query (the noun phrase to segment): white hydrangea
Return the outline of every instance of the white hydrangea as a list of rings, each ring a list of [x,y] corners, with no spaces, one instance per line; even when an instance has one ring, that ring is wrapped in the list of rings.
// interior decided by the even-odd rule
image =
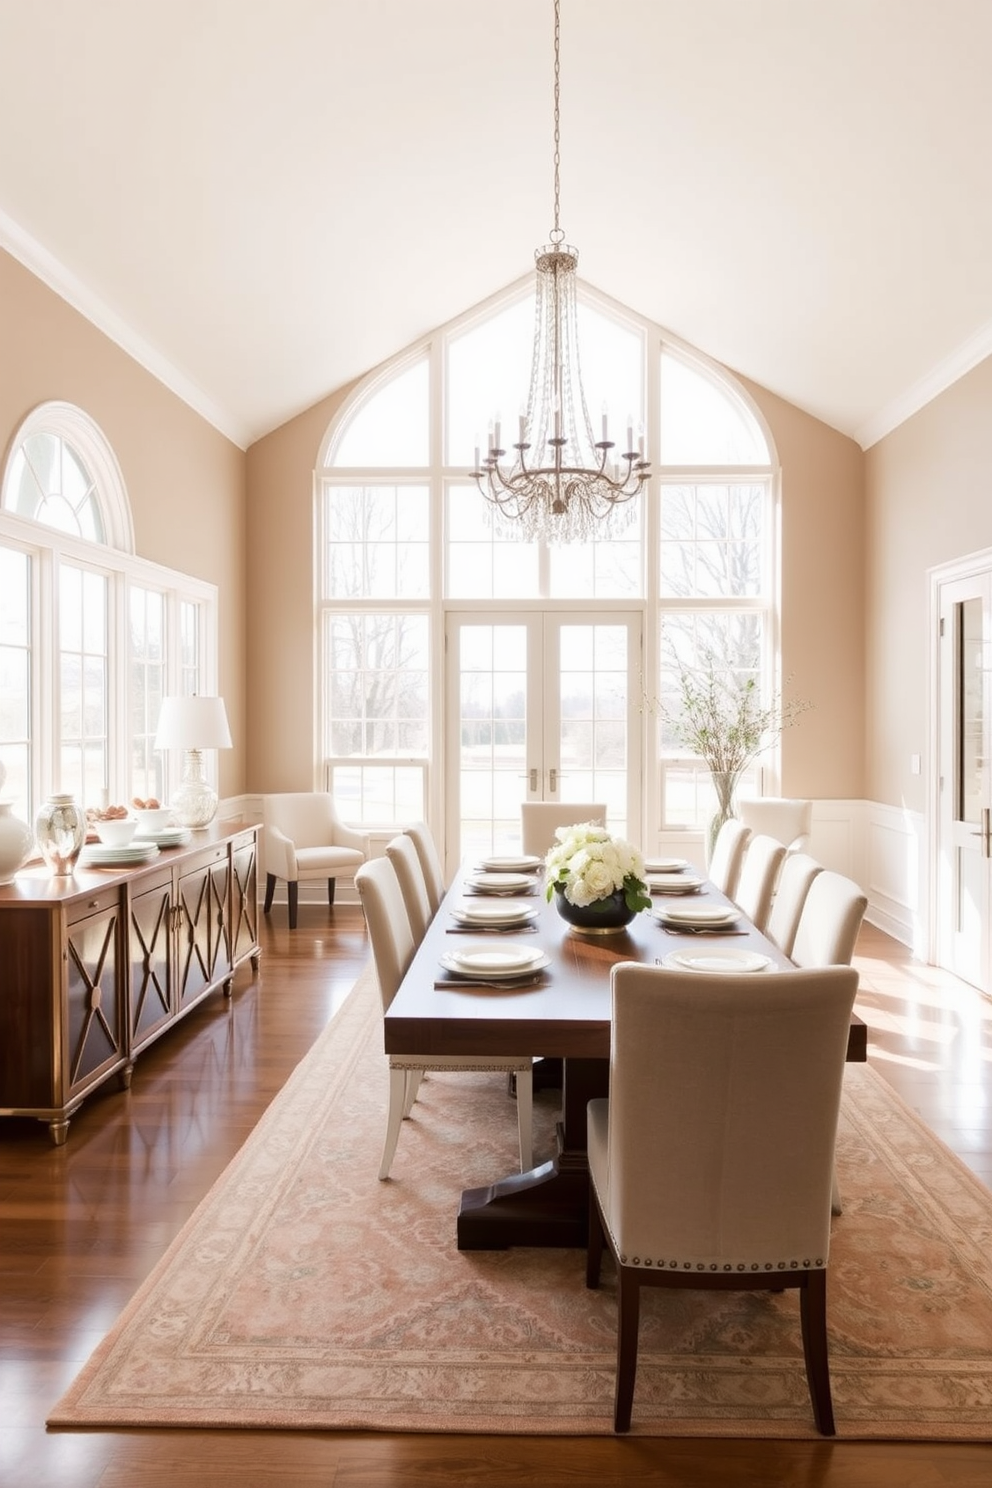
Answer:
[[[637,886],[643,890],[644,865],[641,855],[628,841],[612,837],[606,829],[592,822],[557,828],[556,842],[545,858],[545,882],[549,898],[555,887],[562,889],[566,899],[578,906],[586,906],[615,892]]]

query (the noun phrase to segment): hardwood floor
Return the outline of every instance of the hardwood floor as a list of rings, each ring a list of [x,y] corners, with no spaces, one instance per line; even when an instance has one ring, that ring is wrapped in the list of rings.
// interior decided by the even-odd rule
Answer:
[[[262,970],[257,980],[239,972],[231,1002],[216,995],[140,1058],[129,1093],[111,1088],[88,1101],[72,1121],[66,1146],[53,1148],[42,1123],[0,1120],[0,1482],[7,1488],[164,1488],[192,1479],[201,1485],[320,1485],[324,1488],[450,1488],[699,1484],[874,1488],[969,1488],[992,1481],[992,1446],[631,1440],[191,1431],[45,1432],[45,1415],[240,1145],[350,988],[368,953],[358,907],[343,905],[301,908],[299,929],[288,932],[284,906],[264,921]],[[859,941],[860,1009],[869,1022],[871,1059],[882,1073],[986,1182],[992,1185],[992,1003],[945,974],[917,963],[895,942],[868,926]]]

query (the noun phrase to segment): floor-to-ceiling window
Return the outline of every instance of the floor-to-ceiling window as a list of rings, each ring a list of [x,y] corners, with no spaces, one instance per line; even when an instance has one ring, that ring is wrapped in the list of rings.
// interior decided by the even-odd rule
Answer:
[[[613,425],[643,424],[654,475],[646,493],[588,544],[521,542],[501,523],[468,474],[491,416],[513,417],[526,390],[532,334],[533,294],[519,291],[445,327],[361,385],[326,433],[317,468],[319,699],[324,777],[347,817],[375,827],[426,816],[443,839],[449,860],[519,843],[519,804],[525,799],[606,801],[610,826],[646,844],[701,830],[713,806],[703,762],[680,754],[665,723],[680,667],[711,666],[772,689],[777,677],[776,469],[766,432],[744,391],[727,375],[670,341],[659,328],[584,290],[579,304],[586,406]]]
[[[216,686],[216,592],[214,587],[135,557],[129,507],[121,471],[105,436],[83,410],[65,403],[47,403],[33,410],[14,437],[0,488],[0,755],[6,768],[5,794],[22,816],[31,817],[52,790],[71,791],[86,807],[153,797],[166,800],[178,763],[153,747],[159,710],[164,693],[211,692]]]

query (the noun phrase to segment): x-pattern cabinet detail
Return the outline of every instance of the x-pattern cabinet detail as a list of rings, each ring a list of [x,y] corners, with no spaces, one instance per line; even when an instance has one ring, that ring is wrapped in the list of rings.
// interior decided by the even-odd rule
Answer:
[[[260,962],[257,910],[258,827],[226,824],[194,833],[189,846],[161,851],[152,863],[136,868],[108,871],[81,870],[69,878],[51,878],[42,867],[21,869],[13,884],[0,888],[0,1115],[30,1115],[47,1122],[55,1144],[65,1142],[70,1118],[87,1094],[114,1075],[127,1088],[136,1055],[215,989],[230,995],[236,968],[249,959],[256,973]]]

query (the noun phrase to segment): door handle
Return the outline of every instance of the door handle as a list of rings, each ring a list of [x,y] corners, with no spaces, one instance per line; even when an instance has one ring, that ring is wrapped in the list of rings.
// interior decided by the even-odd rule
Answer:
[[[556,794],[558,787],[557,778],[558,772],[556,768],[552,767],[549,771],[549,793],[552,795]]]

